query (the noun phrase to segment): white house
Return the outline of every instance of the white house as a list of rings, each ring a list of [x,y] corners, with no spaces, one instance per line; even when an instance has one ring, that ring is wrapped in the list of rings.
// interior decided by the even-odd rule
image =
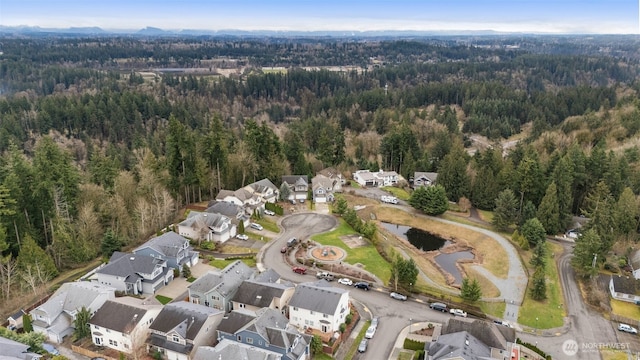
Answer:
[[[232,300],[232,309],[243,309],[248,311],[255,312],[263,308],[269,308],[277,310],[286,315],[287,306],[294,292],[295,288],[294,284],[288,283],[262,282],[254,280],[245,280],[239,287]]]
[[[172,269],[168,267],[166,259],[156,258],[145,255],[138,255],[131,253],[114,252],[111,257],[108,263],[96,271],[96,281],[101,284],[112,287],[125,294],[135,295],[146,294],[148,295],[153,294],[158,290],[173,280],[173,273]]]
[[[182,236],[188,237],[195,240],[214,241],[222,243],[236,235],[236,227],[228,217],[220,214],[194,211],[190,211],[186,219],[178,224],[178,233]]]
[[[377,172],[371,172],[368,170],[359,170],[353,173],[353,178],[356,182],[362,186],[375,186],[379,187],[386,186],[391,186],[399,182],[399,175],[394,171],[386,171],[380,170]]]
[[[349,306],[349,292],[341,288],[332,287],[330,283],[324,280],[311,283],[302,283],[297,286],[289,303],[289,316],[291,324],[301,329],[312,328],[327,333],[331,333],[339,330],[340,324],[344,323],[346,318],[350,311]]]
[[[260,197],[252,192],[244,188],[242,188],[235,191],[227,190],[220,190],[216,198],[217,201],[228,202],[239,206],[246,207],[255,207],[261,203]]]
[[[279,195],[279,188],[274,185],[270,180],[265,178],[248,185],[243,188],[254,195],[259,197],[262,203],[270,202],[273,203],[277,202]]]
[[[188,286],[189,299],[192,303],[223,310],[227,312],[232,310],[232,300],[238,290],[239,286],[243,281],[251,278],[254,274],[254,270],[249,267],[242,261],[238,260],[228,265],[221,271],[210,271],[205,274]]]
[[[314,203],[322,203],[331,202],[334,200],[335,186],[339,184],[339,181],[335,180],[319,174],[312,178],[312,194]]]
[[[172,231],[170,231],[153,238],[132,251],[137,255],[146,255],[161,259],[166,260],[169,267],[176,269],[181,269],[185,264],[191,267],[197,264],[199,259],[199,252],[193,250],[188,240]]]
[[[423,186],[430,186],[435,185],[437,179],[438,173],[432,172],[416,172],[414,173],[413,182],[413,189]]]
[[[34,331],[42,333],[52,342],[61,343],[65,337],[73,333],[74,329],[73,322],[78,312],[84,307],[93,315],[107,300],[115,298],[115,289],[111,287],[106,286],[92,282],[72,282],[70,283],[65,283],[44,303],[30,311]]]
[[[634,277],[630,277],[617,275],[612,275],[610,280],[609,287],[611,295],[614,299],[618,299],[618,300],[640,304],[640,280],[635,279]]]
[[[286,176],[282,176],[282,185],[289,188],[289,195],[287,200],[292,200],[296,201],[301,200],[306,200],[308,196],[308,190],[309,186],[308,181],[308,175],[288,175]]]
[[[107,347],[123,353],[131,354],[143,345],[149,333],[149,328],[151,324],[158,315],[162,309],[162,305],[141,305],[135,306],[115,301],[109,300],[96,312],[89,322],[91,331],[92,340],[95,345],[100,346]]]

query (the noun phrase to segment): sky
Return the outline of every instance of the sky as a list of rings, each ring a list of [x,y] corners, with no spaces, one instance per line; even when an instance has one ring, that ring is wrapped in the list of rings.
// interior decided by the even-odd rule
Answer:
[[[417,31],[488,30],[507,32],[564,33],[640,34],[639,16],[639,0],[368,0],[296,0],[56,0],[0,0],[0,26],[37,26],[49,28],[90,27],[96,26],[107,30],[122,29],[140,29],[146,27],[156,27],[168,30],[219,30],[223,29],[301,31],[324,31],[413,30]]]

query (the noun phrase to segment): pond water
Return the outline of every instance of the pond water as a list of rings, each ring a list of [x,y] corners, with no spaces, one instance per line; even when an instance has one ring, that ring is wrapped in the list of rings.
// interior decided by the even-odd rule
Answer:
[[[442,269],[450,274],[456,279],[456,283],[461,284],[462,282],[462,275],[456,265],[457,261],[463,259],[473,259],[474,255],[469,251],[458,251],[460,252],[448,253],[443,253],[435,257],[435,261],[442,267]]]
[[[412,245],[421,250],[426,251],[431,251],[440,249],[445,246],[451,244],[451,242],[440,237],[420,229],[409,227],[411,226],[400,225],[382,222],[385,229],[400,237],[409,241]]]

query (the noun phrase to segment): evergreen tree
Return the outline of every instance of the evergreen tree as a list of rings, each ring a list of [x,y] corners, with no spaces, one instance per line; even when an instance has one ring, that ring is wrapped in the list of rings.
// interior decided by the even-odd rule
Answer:
[[[433,186],[426,186],[420,187],[413,192],[409,200],[409,202],[413,207],[422,211],[428,215],[434,216],[439,215],[447,211],[448,207],[448,201],[445,190],[440,184]]]
[[[291,194],[291,191],[289,187],[284,181],[280,187],[280,200],[283,201],[288,201]]]
[[[548,187],[546,193],[541,202],[537,212],[537,217],[546,230],[548,235],[556,234],[561,231],[560,220],[560,215],[557,192],[557,188],[555,182],[552,182]]]
[[[79,340],[84,338],[90,335],[91,331],[90,330],[90,326],[89,322],[91,318],[91,314],[90,310],[83,306],[76,314],[74,321],[74,336],[75,340]]]
[[[638,226],[639,208],[638,201],[630,188],[626,187],[622,192],[615,206],[614,212],[615,224],[615,228],[617,233],[628,236],[636,234]]]
[[[525,204],[518,221],[518,225],[521,226],[529,220],[537,217],[537,210],[534,204],[530,201],[526,201]]]
[[[42,275],[41,277],[42,281],[47,281],[57,276],[58,271],[52,259],[43,249],[38,246],[31,236],[27,234],[24,236],[21,249],[18,255],[17,263],[20,270],[24,272],[31,268],[32,271],[37,270]]]
[[[537,267],[532,280],[532,287],[530,291],[532,299],[539,301],[543,300],[547,298],[546,291],[546,279],[544,269],[544,267]]]
[[[572,217],[573,195],[573,191],[572,187],[574,176],[574,171],[573,166],[567,154],[559,160],[554,169],[552,176],[557,188],[557,196],[559,216],[559,231],[564,231],[570,226]]]
[[[597,274],[598,270],[594,263],[594,260],[605,258],[602,250],[600,237],[594,229],[587,229],[576,241],[573,253],[573,257],[571,260],[571,264],[576,272],[576,274],[582,277],[589,277]]]
[[[322,352],[323,346],[322,341],[319,335],[313,335],[310,346],[312,354],[317,355],[315,354],[319,354]]]
[[[342,196],[338,195],[336,198],[335,205],[333,211],[335,214],[342,215],[346,212],[348,208],[348,204],[346,199]]]
[[[123,243],[117,236],[113,230],[109,228],[104,234],[103,239],[101,245],[101,252],[103,257],[108,258],[116,251],[120,251],[121,247],[122,247]]]
[[[584,202],[585,207],[581,212],[591,220],[585,225],[585,229],[594,229],[598,235],[601,241],[601,253],[605,254],[610,250],[614,240],[614,202],[611,196],[608,188],[604,181],[600,181],[589,193]]]
[[[544,243],[538,243],[534,249],[534,251],[530,261],[530,264],[536,268],[546,266],[546,264],[547,248],[546,243],[542,242]]]
[[[444,187],[449,200],[457,202],[460,197],[469,197],[470,187],[470,180],[467,171],[467,161],[468,155],[460,143],[456,143],[449,154],[444,157],[438,171],[438,184]]]
[[[244,234],[245,232],[245,230],[244,221],[239,221],[238,227],[238,231],[240,234]]]
[[[391,271],[392,275],[390,280],[393,286],[396,291],[398,290],[398,285],[406,289],[410,289],[411,285],[416,283],[419,271],[413,259],[405,259],[401,256],[397,256],[392,263],[392,267]]]
[[[494,216],[492,222],[495,227],[502,231],[507,230],[510,226],[516,222],[518,215],[518,201],[511,189],[506,189],[498,194],[497,198],[495,201]]]
[[[528,242],[531,247],[535,247],[539,245],[544,245],[546,238],[546,232],[542,224],[536,217],[527,221],[520,229],[520,234],[526,238]]]
[[[191,277],[192,275],[190,267],[186,264],[183,264],[182,269],[182,276],[187,279]]]
[[[23,315],[23,331],[26,333],[30,333],[33,331],[33,327],[32,322],[31,315],[27,313]]]
[[[475,302],[479,300],[482,296],[482,291],[479,283],[476,278],[471,281],[466,277],[462,279],[461,290],[461,295],[462,299],[471,302]]]

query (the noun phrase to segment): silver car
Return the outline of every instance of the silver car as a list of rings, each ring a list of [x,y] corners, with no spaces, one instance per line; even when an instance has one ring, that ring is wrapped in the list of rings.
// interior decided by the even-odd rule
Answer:
[[[394,299],[402,301],[406,301],[407,300],[407,296],[404,295],[396,292],[392,292],[391,294],[390,292],[390,297]]]
[[[366,351],[368,343],[368,341],[367,339],[363,339],[360,343],[358,347],[358,352],[360,353],[364,353]]]

